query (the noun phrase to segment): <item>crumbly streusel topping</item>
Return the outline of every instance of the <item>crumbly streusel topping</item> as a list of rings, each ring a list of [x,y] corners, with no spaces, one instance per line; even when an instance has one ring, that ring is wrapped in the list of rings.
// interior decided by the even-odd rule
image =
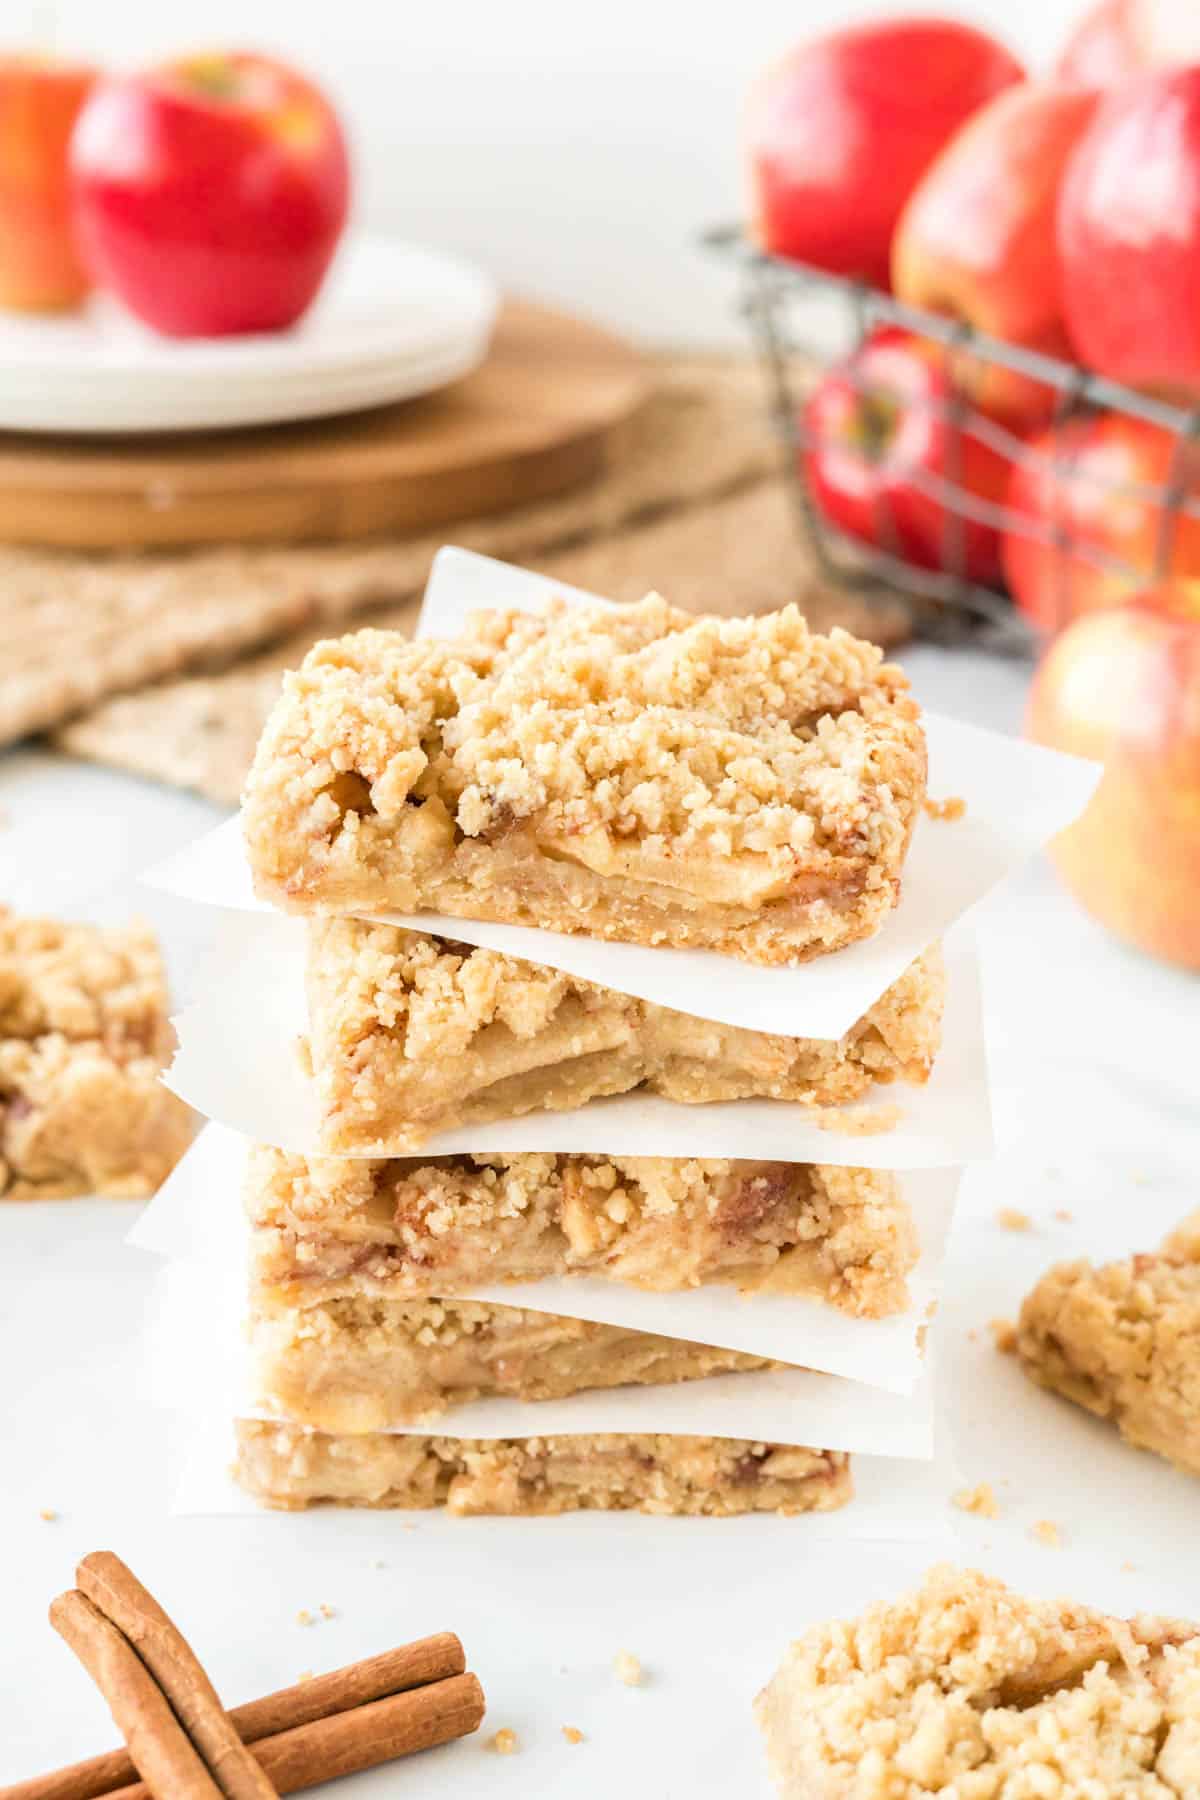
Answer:
[[[1023,1302],[1016,1335],[1016,1349],[1026,1371],[1040,1382],[1100,1415],[1114,1419],[1127,1438],[1200,1474],[1200,1212],[1191,1215],[1168,1237],[1160,1251],[1096,1267],[1084,1259],[1055,1265],[1043,1276]]]
[[[393,632],[367,631],[316,646],[286,684],[260,745],[246,793],[247,836],[257,871],[267,879],[276,866],[280,815],[302,812],[307,839],[357,832],[367,816],[397,818],[409,802],[432,802],[465,838],[479,838],[531,819],[547,844],[597,831],[652,854],[761,858],[785,880],[800,858],[819,867],[846,856],[889,865],[865,876],[881,883],[894,874],[924,792],[925,748],[918,710],[901,672],[875,647],[836,628],[828,637],[812,633],[795,605],[755,618],[697,618],[652,595],[634,606],[569,609],[557,601],[540,617],[502,611],[474,616],[460,640],[408,640]]]
[[[153,934],[143,926],[112,928],[35,918],[17,918],[0,908],[0,1039],[32,1040],[53,1035],[71,1042],[96,1042],[116,1060],[158,1055],[169,1040],[166,991],[161,960]]]
[[[838,630],[827,638],[815,637],[794,605],[756,619],[695,619],[651,595],[637,607],[554,612],[545,631],[488,678],[473,673],[459,684],[459,712],[443,729],[444,749],[452,764],[460,828],[474,837],[511,818],[541,814],[548,834],[572,835],[600,824],[655,846],[698,844],[721,856],[789,849],[806,854],[816,841],[881,853],[888,834],[909,829],[901,807],[923,774],[920,731],[904,678],[875,647]],[[889,781],[898,774],[910,783],[909,793],[891,792]],[[911,759],[898,770],[891,763],[907,744]]]
[[[1072,1603],[1026,1600],[982,1573],[938,1566],[915,1593],[870,1606],[858,1619],[817,1625],[796,1642],[755,1706],[783,1800],[1088,1800],[1120,1795],[1125,1800],[1191,1800],[1200,1790],[1200,1639],[1193,1625],[1153,1619],[1119,1620]]]
[[[189,1109],[158,1082],[173,1049],[164,970],[154,934],[141,924],[120,928],[13,917],[0,908],[0,1197],[22,1199],[87,1193],[144,1196],[154,1191],[186,1147],[195,1123]]]

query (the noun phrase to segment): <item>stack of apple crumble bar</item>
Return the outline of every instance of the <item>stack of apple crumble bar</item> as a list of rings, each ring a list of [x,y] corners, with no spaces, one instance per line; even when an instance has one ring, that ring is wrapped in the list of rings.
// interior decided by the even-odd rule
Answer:
[[[743,1130],[719,1158],[688,1155],[688,1118],[716,1101],[779,1100],[806,1116],[857,1101],[890,1082],[924,1083],[940,1044],[944,970],[932,946],[837,1041],[751,1029],[681,1011],[473,940],[477,920],[778,968],[838,952],[875,932],[897,904],[906,852],[925,793],[925,735],[905,681],[875,647],[844,634],[812,635],[794,606],[758,619],[699,619],[652,597],[635,606],[478,614],[460,639],[415,641],[375,630],[317,646],[287,681],[260,744],[243,805],[244,834],[259,896],[307,920],[307,1029],[303,1050],[319,1123],[306,1149],[253,1148],[245,1193],[251,1235],[250,1326],[256,1402],[238,1422],[238,1479],[268,1504],[444,1505],[457,1512],[556,1512],[582,1507],[711,1514],[829,1511],[852,1494],[846,1449],[657,1429],[589,1430],[588,1397],[777,1373],[783,1360],[704,1340],[709,1295],[740,1292],[745,1308],[795,1302],[867,1322],[905,1313],[920,1246],[900,1180],[884,1169],[819,1162],[756,1159]],[[664,1096],[678,1113],[678,1155],[580,1154],[561,1121],[629,1094]],[[607,1304],[561,1312],[584,1294],[684,1296],[696,1334],[644,1330]],[[524,1120],[536,1142],[498,1151],[485,1134]],[[462,1430],[462,1418],[514,1417],[528,1424],[487,1437]],[[582,1408],[572,1429],[546,1428],[565,1403]]]

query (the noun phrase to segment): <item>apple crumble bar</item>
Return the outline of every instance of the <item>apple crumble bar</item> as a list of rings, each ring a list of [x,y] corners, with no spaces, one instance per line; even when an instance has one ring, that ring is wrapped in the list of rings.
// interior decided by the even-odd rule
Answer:
[[[235,1474],[245,1489],[272,1506],[295,1509],[323,1502],[375,1507],[444,1508],[454,1514],[557,1514],[586,1508],[721,1517],[758,1511],[791,1514],[839,1509],[853,1496],[849,1456],[844,1453],[759,1442],[677,1435],[567,1435],[496,1440],[385,1434],[350,1436],[308,1433],[295,1426],[238,1420]]]
[[[453,1299],[381,1300],[355,1296],[302,1307],[277,1308],[259,1301],[252,1315],[251,1340],[257,1405],[294,1423],[333,1433],[367,1433],[431,1421],[455,1406],[483,1398],[504,1397],[531,1402],[564,1398],[582,1391],[630,1385],[660,1385],[722,1373],[778,1367],[761,1357],[608,1325],[519,1308]]]
[[[259,1146],[250,1151],[246,1189],[257,1285],[276,1304],[304,1304],[346,1296],[396,1297],[454,1293],[483,1284],[582,1274],[665,1292],[723,1280],[745,1291],[810,1295],[859,1317],[882,1317],[905,1310],[919,1246],[911,1213],[891,1172],[794,1163],[534,1154],[379,1160],[302,1157]]]
[[[1195,1800],[1200,1793],[1200,1638],[1196,1625],[1152,1618],[1118,1619],[1073,1603],[1026,1600],[982,1573],[940,1566],[930,1571],[918,1592],[869,1606],[859,1619],[818,1624],[796,1642],[755,1705],[774,1781],[783,1800],[1110,1800]]]
[[[321,1110],[321,1151],[331,1154],[406,1155],[443,1130],[546,1110],[572,1109],[591,1099],[642,1088],[686,1104],[765,1097],[834,1106],[861,1098],[876,1082],[926,1080],[940,1041],[944,980],[940,949],[926,951],[841,1040],[804,1039],[751,1031],[680,1013],[505,954],[379,923],[338,918],[310,924],[307,977],[311,1063]]]
[[[1128,1442],[1154,1452],[1193,1474],[1200,1474],[1200,1214],[1195,1213],[1165,1242],[1160,1251],[1097,1267],[1083,1260],[1053,1266],[1024,1300],[1018,1325],[1015,1348],[1027,1373],[1041,1385],[1114,1422]]]
[[[836,628],[828,637],[811,633],[796,606],[755,618],[695,617],[652,595],[638,605],[477,614],[461,641],[411,640],[375,629],[316,645],[286,683],[260,741],[244,797],[245,836],[258,893],[291,911],[337,913],[431,910],[656,945],[708,947],[760,964],[789,964],[872,935],[897,902],[903,863],[925,790],[926,750],[920,715],[902,674],[875,647]]]
[[[12,916],[0,908],[0,1199],[56,1198],[87,1194],[142,1197],[151,1194],[169,1173],[193,1135],[193,1114],[158,1079],[173,1050],[163,967],[155,937],[146,927],[111,928]]]

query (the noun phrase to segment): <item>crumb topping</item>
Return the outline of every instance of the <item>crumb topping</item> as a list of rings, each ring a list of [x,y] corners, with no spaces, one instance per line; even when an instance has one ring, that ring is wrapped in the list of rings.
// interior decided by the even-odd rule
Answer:
[[[1193,1625],[1152,1619],[1119,1620],[1072,1603],[1026,1600],[988,1576],[940,1565],[914,1594],[870,1606],[858,1619],[817,1625],[795,1643],[756,1707],[783,1800],[1048,1800],[1121,1795],[1126,1800],[1190,1800],[1200,1782],[1200,1640]]]
[[[573,609],[556,602],[540,617],[504,611],[474,616],[460,641],[419,640],[373,629],[316,646],[286,684],[263,735],[245,794],[244,819],[252,864],[263,891],[297,907],[328,900],[517,917],[518,903],[477,860],[480,850],[502,857],[513,831],[531,833],[523,860],[553,923],[567,929],[592,876],[628,887],[604,931],[648,941],[705,941],[695,902],[758,909],[787,898],[812,912],[786,922],[792,941],[754,959],[776,961],[872,930],[890,906],[925,784],[925,736],[905,678],[876,647],[836,629],[827,637],[812,633],[795,606],[754,618],[695,617],[651,595],[637,605]],[[672,889],[691,897],[672,917]]]
[[[154,934],[146,926],[111,927],[14,917],[0,906],[0,1198],[54,1197],[88,1193],[143,1196],[153,1192],[185,1149],[195,1124],[189,1109],[158,1082],[173,1049],[164,968]]]
[[[1200,1330],[1200,1213],[1193,1214],[1174,1231],[1157,1253],[1144,1253],[1097,1267],[1082,1259],[1054,1265],[1023,1301],[1015,1343],[1025,1371],[1036,1381],[1102,1417],[1112,1419],[1128,1440],[1200,1474],[1200,1360],[1195,1352]]]

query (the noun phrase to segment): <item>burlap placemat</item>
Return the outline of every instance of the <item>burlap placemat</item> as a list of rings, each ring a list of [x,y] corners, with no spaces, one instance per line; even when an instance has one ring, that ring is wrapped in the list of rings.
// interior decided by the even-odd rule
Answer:
[[[730,614],[759,611],[796,599],[820,630],[836,623],[890,645],[908,636],[912,619],[902,599],[882,609],[826,585],[803,557],[764,417],[759,371],[738,358],[663,359],[657,393],[624,430],[604,476],[585,490],[417,538],[369,545],[230,550],[107,560],[0,551],[0,608],[16,627],[0,647],[1,741],[63,722],[53,741],[71,752],[233,802],[280,677],[318,637],[362,622],[410,628],[433,554],[445,540],[507,558],[618,599],[638,599],[652,584],[691,609]]]
[[[447,540],[511,560],[598,536],[657,514],[735,491],[766,476],[774,459],[754,368],[733,358],[664,361],[656,393],[616,437],[604,477],[559,497],[413,537],[354,545],[216,548],[199,551],[112,556],[0,548],[0,744],[50,728],[109,697],[191,669],[226,666],[250,651],[312,624],[317,633],[367,607],[396,602],[421,592],[433,553]]]

